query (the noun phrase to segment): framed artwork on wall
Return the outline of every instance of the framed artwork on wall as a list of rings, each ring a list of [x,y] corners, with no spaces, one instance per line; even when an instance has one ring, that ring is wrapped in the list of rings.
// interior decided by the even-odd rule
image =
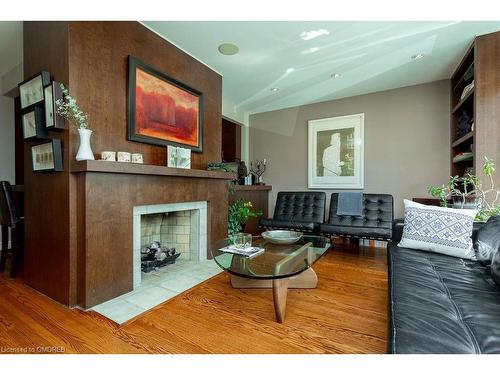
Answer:
[[[46,71],[43,71],[19,84],[19,92],[21,105],[21,109],[25,109],[33,105],[40,103],[44,100],[44,87],[50,83],[50,73]]]
[[[364,189],[364,113],[352,115],[313,120],[308,121],[308,188],[329,189]]]
[[[172,146],[188,148],[195,152],[202,152],[203,116],[203,97],[202,93],[174,79],[142,62],[133,56],[129,56],[128,99],[128,140],[163,146]]]
[[[65,123],[63,117],[58,114],[56,110],[56,100],[62,100],[63,98],[62,90],[59,82],[54,81],[44,88],[44,94],[45,100],[44,104],[45,110],[45,127],[48,129],[65,129]]]
[[[63,170],[62,161],[62,152],[61,143],[60,139],[55,139],[39,144],[31,146],[32,162],[32,166],[33,172],[40,172],[61,171]]]
[[[40,107],[34,107],[33,109],[26,112],[22,115],[23,136],[25,140],[32,140],[43,139],[47,138],[47,132],[45,126],[45,119],[44,110]]]

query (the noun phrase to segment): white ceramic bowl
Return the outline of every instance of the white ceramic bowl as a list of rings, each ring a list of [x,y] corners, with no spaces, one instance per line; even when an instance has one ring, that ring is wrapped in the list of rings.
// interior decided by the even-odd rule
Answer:
[[[272,243],[277,244],[290,244],[294,243],[298,241],[302,238],[303,234],[299,232],[290,231],[282,230],[272,230],[270,231],[266,231],[262,233],[262,237],[266,240]]]

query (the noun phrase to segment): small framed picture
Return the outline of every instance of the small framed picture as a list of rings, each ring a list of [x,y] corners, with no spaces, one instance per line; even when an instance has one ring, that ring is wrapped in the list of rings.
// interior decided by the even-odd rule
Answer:
[[[45,119],[44,110],[40,107],[34,107],[33,109],[23,114],[22,117],[23,135],[25,140],[30,140],[43,139],[47,138],[47,132],[44,125]]]
[[[61,91],[60,83],[54,81],[44,88],[44,94],[45,100],[44,104],[45,110],[45,127],[49,129],[65,129],[65,124],[64,119],[57,113],[56,108],[56,101],[63,99],[62,89]]]
[[[168,145],[167,148],[167,166],[170,167],[176,168],[191,169],[191,149],[182,148]]]
[[[50,73],[46,71],[43,71],[19,84],[19,90],[21,106],[21,109],[25,109],[34,105],[40,103],[44,100],[44,87],[50,84]]]
[[[60,139],[55,139],[48,141],[31,147],[32,161],[33,172],[40,172],[61,171],[63,170],[62,161],[62,152],[61,143]]]

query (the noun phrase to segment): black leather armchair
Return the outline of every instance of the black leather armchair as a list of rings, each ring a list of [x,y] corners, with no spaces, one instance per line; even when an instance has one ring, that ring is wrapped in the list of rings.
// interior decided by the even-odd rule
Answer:
[[[328,222],[320,226],[320,232],[327,235],[334,235],[357,238],[375,239],[382,240],[390,240],[392,236],[392,224],[394,213],[392,195],[386,194],[363,194],[364,206],[363,217],[343,216],[337,216],[338,193],[332,193],[331,198],[329,217]]]
[[[304,232],[317,232],[320,224],[324,222],[325,214],[325,210],[326,194],[322,192],[279,192],[277,198],[274,214],[272,219],[260,219],[260,227],[266,229],[282,229],[299,231]]]

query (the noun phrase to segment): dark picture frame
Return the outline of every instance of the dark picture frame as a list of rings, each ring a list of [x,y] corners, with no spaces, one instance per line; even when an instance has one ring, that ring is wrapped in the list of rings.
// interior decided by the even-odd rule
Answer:
[[[61,139],[53,139],[46,142],[40,143],[36,145],[31,146],[32,172],[55,172],[63,171]]]
[[[45,126],[48,129],[65,129],[65,122],[63,117],[57,113],[56,108],[56,100],[63,100],[63,95],[61,87],[59,82],[53,81],[48,85],[44,87],[44,94]]]
[[[22,82],[18,85],[21,107],[22,111],[23,110],[27,109],[44,101],[44,87],[50,84],[50,73],[47,71],[41,71],[41,72],[29,78]]]
[[[22,114],[22,118],[21,122],[24,140],[29,141],[44,139],[46,139],[48,135],[47,131],[45,127],[45,116],[43,108],[38,106],[30,109]]]
[[[199,153],[203,151],[203,93],[149,66],[132,55],[128,55],[128,140],[165,147],[169,145],[187,148]],[[148,91],[146,85],[149,80],[155,82],[154,90]],[[189,103],[190,107],[183,106],[185,102]],[[140,74],[139,84],[137,78]]]

